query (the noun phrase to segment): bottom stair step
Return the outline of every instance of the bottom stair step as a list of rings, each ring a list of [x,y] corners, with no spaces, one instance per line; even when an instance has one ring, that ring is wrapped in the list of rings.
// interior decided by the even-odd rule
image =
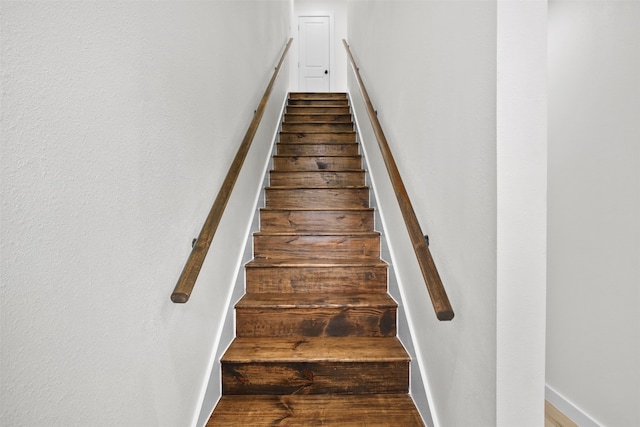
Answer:
[[[205,427],[224,426],[235,427],[295,426],[311,426],[316,425],[340,427],[349,426],[375,426],[379,427],[392,426],[412,427],[425,426],[410,396],[405,394],[391,395],[383,394],[381,395],[367,395],[345,396],[334,395],[282,396],[223,396]]]

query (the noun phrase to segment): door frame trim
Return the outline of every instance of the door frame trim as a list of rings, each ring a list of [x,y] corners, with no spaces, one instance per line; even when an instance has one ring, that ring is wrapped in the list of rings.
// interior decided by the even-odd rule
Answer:
[[[297,42],[300,38],[299,21],[301,17],[329,17],[329,75],[329,91],[333,91],[336,86],[334,73],[335,57],[335,30],[334,11],[297,11],[295,14],[296,35],[294,38],[296,41],[295,58],[293,62],[295,71],[295,87],[300,91],[299,82],[299,53],[300,47]]]

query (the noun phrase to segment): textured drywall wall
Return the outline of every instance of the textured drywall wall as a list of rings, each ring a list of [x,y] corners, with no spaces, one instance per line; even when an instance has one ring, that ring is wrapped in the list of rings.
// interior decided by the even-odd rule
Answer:
[[[294,0],[293,23],[292,27],[293,31],[294,43],[292,47],[291,66],[291,81],[290,85],[293,89],[298,87],[298,46],[297,41],[298,33],[297,29],[298,21],[298,17],[307,14],[313,15],[323,12],[329,12],[333,14],[333,41],[334,39],[332,63],[331,91],[336,91],[343,92],[347,90],[347,57],[341,40],[347,38],[347,0]]]
[[[244,264],[253,258],[253,241],[250,234],[259,230],[259,208],[264,207],[264,186],[268,181],[267,170],[271,163],[271,156],[276,137],[279,130],[283,112],[289,90],[288,65],[290,58],[287,53],[279,75],[272,89],[272,93],[266,106],[261,124],[255,135],[255,143],[249,154],[237,183],[234,195],[229,203],[229,213],[235,217],[229,221],[236,221],[238,214],[242,215],[242,221],[247,227],[241,235],[236,234],[239,230],[227,226],[228,239],[222,238],[216,241],[211,249],[213,258],[208,261],[200,275],[199,282],[205,283],[216,280],[216,266],[221,267],[217,260],[228,250],[228,243],[237,235],[238,243],[245,242],[243,258],[236,259],[238,272],[233,289],[228,289],[228,303],[224,311],[225,315],[224,322],[220,326],[220,334],[216,339],[216,349],[211,355],[211,370],[204,394],[197,425],[201,426],[205,425],[222,393],[222,384],[220,359],[235,336],[235,305],[245,292],[245,275]],[[254,194],[254,200],[250,200],[242,194]],[[264,180],[256,180],[260,176]],[[251,224],[247,221],[252,217]]]
[[[432,1],[349,1],[349,42],[425,233],[429,234],[432,252],[456,314],[452,322],[437,321],[411,247],[406,245],[405,228],[390,200],[396,198],[384,184],[384,171],[372,164],[371,175],[379,186],[377,196],[412,332],[419,363],[428,385],[434,424],[441,426],[495,426],[496,414],[496,151],[496,2]],[[376,141],[362,140],[374,152]],[[358,90],[350,80],[349,91]]]
[[[549,5],[549,160],[547,360],[546,380],[548,385],[577,409],[604,426],[640,426],[640,269],[640,78],[640,1],[551,1]]]
[[[207,267],[208,283],[199,283],[189,303],[177,306],[168,299],[190,250],[191,238],[196,237],[289,34],[291,5],[289,1],[133,2],[0,2],[2,76],[1,145],[1,277],[0,294],[1,336],[0,425],[179,426],[194,423],[242,251],[256,193],[245,189],[248,213],[226,216],[222,240],[212,251],[219,263]],[[260,184],[262,168],[254,167],[255,179]]]

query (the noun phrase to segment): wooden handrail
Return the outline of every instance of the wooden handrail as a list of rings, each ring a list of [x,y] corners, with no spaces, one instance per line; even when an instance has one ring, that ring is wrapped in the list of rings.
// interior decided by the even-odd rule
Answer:
[[[272,90],[293,39],[291,37],[287,43],[273,74],[239,148],[232,163],[206,220],[203,226],[171,296],[171,300],[175,303],[186,303],[189,299],[205,258],[232,192],[259,125]]]
[[[365,101],[367,112],[393,186],[419,265],[438,320],[450,320],[454,317],[454,313],[443,285],[437,269],[430,252],[403,182],[383,131],[360,74],[347,42],[343,38],[343,42],[360,90]]]

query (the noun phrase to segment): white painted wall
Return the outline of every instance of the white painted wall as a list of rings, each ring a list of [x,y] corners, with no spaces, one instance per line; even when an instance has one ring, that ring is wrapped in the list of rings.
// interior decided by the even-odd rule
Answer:
[[[263,169],[260,149],[249,154],[249,173],[240,182],[220,230],[225,230],[212,247],[203,279],[186,305],[172,304],[169,297],[190,250],[191,239],[197,235],[290,32],[291,3],[287,1],[199,2],[0,2],[2,75],[1,146],[1,277],[0,294],[1,336],[0,425],[178,426],[194,424],[242,251]],[[269,145],[269,138],[255,142]]]
[[[540,426],[544,424],[546,278],[547,140],[547,0],[498,0],[497,31],[497,282],[496,426]]]
[[[640,1],[573,1],[553,0],[549,5],[549,159],[547,363],[546,384],[576,409],[603,426],[640,426],[640,274],[640,79]]]
[[[291,67],[291,81],[290,85],[293,90],[298,90],[298,43],[297,45],[298,33],[297,24],[299,16],[303,16],[308,14],[312,15],[318,13],[327,12],[331,12],[334,20],[333,24],[334,54],[331,59],[332,60],[331,91],[336,92],[343,92],[347,90],[347,58],[342,43],[342,39],[347,39],[347,0],[293,0],[294,6],[292,20],[292,36],[295,42],[292,46]]]
[[[384,172],[373,164],[370,172],[378,188],[378,198],[408,318],[418,359],[428,385],[434,423],[440,426],[495,426],[496,420],[496,39],[496,2],[404,1],[349,2],[349,41],[424,231],[430,236],[431,250],[456,313],[452,322],[437,321],[412,250],[406,243],[405,228],[391,200],[395,199],[385,182]],[[373,153],[376,142],[363,135],[364,143]],[[348,88],[354,93],[358,89],[351,80]]]

